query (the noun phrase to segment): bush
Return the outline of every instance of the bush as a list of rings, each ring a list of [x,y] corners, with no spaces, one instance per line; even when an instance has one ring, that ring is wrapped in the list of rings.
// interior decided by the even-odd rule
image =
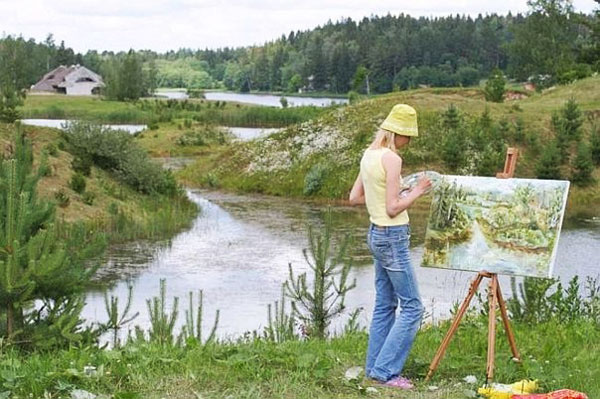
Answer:
[[[327,167],[321,164],[316,164],[309,170],[305,177],[304,186],[304,195],[311,195],[315,194],[319,191],[322,186],[325,177],[327,173]]]
[[[55,157],[58,155],[58,151],[57,146],[53,143],[48,143],[45,147],[44,145],[44,149],[48,155]]]
[[[91,206],[92,205],[93,205],[95,198],[95,194],[91,192],[87,191],[84,193],[83,194],[82,199],[84,203]]]
[[[85,191],[86,185],[86,181],[84,176],[80,173],[76,173],[72,175],[69,186],[76,192],[80,194],[81,194]]]
[[[287,108],[289,104],[288,105],[288,101],[287,98],[283,97],[280,98],[280,103],[282,107],[283,108]]]
[[[500,69],[496,68],[492,72],[485,86],[484,93],[487,101],[498,102],[503,102],[504,96],[506,89],[505,87],[506,81],[502,72]]]
[[[101,126],[83,123],[73,123],[65,130],[64,135],[69,145],[71,151],[77,157],[84,159],[89,158],[98,167],[111,172],[119,179],[141,193],[150,194],[156,193],[161,194],[174,195],[180,191],[172,174],[151,160],[145,151],[138,146],[131,135],[124,131],[118,131],[104,128]]]
[[[216,126],[206,125],[197,130],[191,131],[185,133],[177,139],[176,144],[183,146],[196,146],[215,145],[213,144],[222,145],[231,141],[232,135],[227,131],[222,128]]]
[[[64,208],[68,206],[70,202],[70,199],[68,195],[61,189],[54,194],[54,197],[60,207]]]
[[[85,176],[90,176],[91,172],[91,168],[93,163],[91,157],[85,154],[79,154],[75,155],[71,163],[71,167],[75,172],[80,173]]]
[[[354,104],[358,102],[360,98],[360,94],[356,91],[352,90],[348,92],[347,97],[350,104]]]

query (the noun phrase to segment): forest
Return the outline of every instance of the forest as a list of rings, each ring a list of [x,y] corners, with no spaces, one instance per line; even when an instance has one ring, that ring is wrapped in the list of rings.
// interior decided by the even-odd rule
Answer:
[[[349,18],[327,23],[312,30],[290,32],[262,45],[236,48],[200,49],[183,48],[162,53],[149,50],[114,52],[91,49],[84,53],[77,53],[62,41],[58,44],[52,33],[42,42],[20,36],[5,36],[0,39],[0,73],[18,89],[27,89],[48,71],[60,65],[80,64],[102,74],[108,83],[107,96],[120,99],[136,98],[151,92],[157,87],[183,87],[191,89],[225,88],[233,91],[306,92],[347,93],[351,91],[369,94],[382,93],[424,86],[450,87],[475,85],[498,67],[509,77],[521,81],[531,80],[541,88],[558,83],[564,83],[588,76],[600,69],[600,28],[599,7],[591,14],[578,13],[568,0],[531,0],[527,14],[489,14],[476,16],[452,15],[444,17],[414,17],[406,14],[373,16],[356,21]],[[124,75],[136,82],[130,93],[120,93],[114,87]]]

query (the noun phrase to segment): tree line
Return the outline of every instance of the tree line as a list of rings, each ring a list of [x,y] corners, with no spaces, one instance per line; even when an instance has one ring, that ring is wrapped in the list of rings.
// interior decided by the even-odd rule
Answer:
[[[74,52],[62,42],[58,46],[51,34],[43,42],[11,36],[0,39],[0,85],[2,102],[19,102],[12,93],[29,87],[50,70],[60,65],[81,64],[103,75],[107,83],[106,95],[121,100],[136,98],[153,91],[156,86],[199,88],[221,87],[238,91],[273,91],[296,92],[301,89],[344,94],[351,90],[371,94],[424,86],[470,86],[497,68],[508,76],[521,81],[531,79],[540,86],[566,82],[586,76],[600,69],[600,7],[588,15],[576,12],[569,0],[530,0],[527,14],[479,15],[475,18],[463,15],[429,18],[416,18],[406,14],[365,17],[360,21],[348,19],[328,23],[312,30],[291,32],[261,46],[196,50],[188,49],[158,53],[149,50],[120,52],[90,50],[83,54]]]

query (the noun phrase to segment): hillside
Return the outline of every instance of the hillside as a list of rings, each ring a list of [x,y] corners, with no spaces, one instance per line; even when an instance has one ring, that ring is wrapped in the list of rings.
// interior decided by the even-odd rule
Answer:
[[[480,89],[461,88],[443,89],[435,88],[404,91],[378,96],[328,113],[319,118],[290,127],[281,132],[263,139],[220,148],[204,156],[178,175],[187,184],[289,196],[313,196],[321,198],[344,199],[356,175],[361,153],[370,141],[377,126],[395,103],[406,103],[415,107],[419,115],[420,137],[412,142],[407,150],[402,150],[405,166],[404,174],[427,169],[447,173],[490,175],[503,168],[505,146],[517,146],[521,151],[516,177],[535,177],[536,163],[544,147],[553,137],[551,118],[571,97],[578,103],[584,121],[582,131],[584,141],[591,133],[591,120],[598,117],[600,110],[600,77],[592,77],[571,84],[550,89],[542,93],[531,93],[526,98],[498,103],[486,102]],[[464,164],[453,168],[444,160],[442,147],[451,135],[475,137],[481,141],[479,151],[465,147]],[[571,203],[584,204],[600,200],[600,190],[597,183],[600,174],[597,167],[594,173],[597,182],[585,188],[573,188],[571,198]],[[458,127],[450,133],[445,130],[448,109],[453,104],[459,113],[455,116]],[[564,178],[570,177],[570,166],[566,165],[560,170]]]
[[[93,230],[109,233],[109,240],[113,242],[139,238],[164,238],[186,226],[197,212],[196,207],[182,195],[170,198],[165,196],[143,194],[117,179],[115,174],[92,165],[90,176],[85,178],[85,191],[78,194],[72,187],[71,179],[75,172],[72,165],[73,155],[65,150],[65,144],[58,129],[22,126],[23,132],[32,141],[34,154],[34,167],[38,166],[43,153],[47,153],[48,173],[38,183],[38,195],[42,198],[56,203],[57,219],[71,223],[82,221]],[[0,124],[0,154],[9,155],[12,147],[12,139],[15,129],[14,125]]]

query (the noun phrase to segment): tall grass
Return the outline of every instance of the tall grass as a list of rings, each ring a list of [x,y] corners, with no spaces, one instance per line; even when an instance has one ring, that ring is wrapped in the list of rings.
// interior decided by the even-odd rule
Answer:
[[[250,127],[282,127],[312,119],[322,114],[326,108],[311,106],[295,107],[283,109],[275,107],[268,107],[224,102],[226,101],[148,99],[131,102],[103,101],[102,100],[79,97],[70,98],[51,96],[44,98],[38,95],[35,99],[28,99],[22,111],[24,118],[55,119],[74,119],[97,123],[134,124],[153,124],[157,122],[170,122],[175,119],[193,119],[200,122],[227,126]]]
[[[109,204],[108,216],[104,218],[97,218],[86,222],[87,227],[93,231],[104,232],[108,237],[111,243],[123,242],[138,239],[160,240],[171,236],[189,225],[199,211],[198,207],[184,196],[174,197],[155,195],[142,198],[138,201],[139,212],[133,214],[122,209],[115,203]]]

